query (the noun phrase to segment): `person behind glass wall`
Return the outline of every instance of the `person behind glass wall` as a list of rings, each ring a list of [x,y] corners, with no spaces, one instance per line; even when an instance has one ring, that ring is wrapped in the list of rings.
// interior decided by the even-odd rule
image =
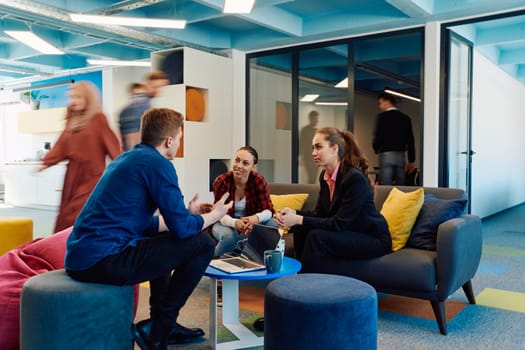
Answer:
[[[317,130],[312,142],[314,162],[323,169],[319,177],[320,189],[318,200],[314,211],[296,211],[287,207],[276,214],[276,222],[283,227],[292,227],[295,255],[302,263],[302,272],[320,272],[323,260],[332,257],[343,259],[366,259],[380,256],[391,252],[392,241],[386,221],[375,207],[371,182],[367,176],[368,162],[357,144],[353,134],[348,131],[341,131],[333,127],[327,127]]]
[[[201,329],[185,327],[176,322],[180,311],[199,282],[213,256],[215,243],[208,233],[202,231],[225,215],[232,204],[225,204],[228,194],[221,197],[206,214],[202,211],[203,204],[198,202],[198,194],[194,195],[186,208],[178,181],[176,170],[171,162],[175,157],[181,141],[183,119],[181,114],[171,109],[153,109],[147,111],[143,117],[141,135],[142,142],[113,161],[104,173],[82,210],[67,241],[65,268],[70,276],[80,281],[118,285],[133,285],[146,281],[150,283],[150,318],[137,323],[133,331],[135,340],[142,349],[167,349],[167,345],[184,343],[201,338],[205,334]],[[158,209],[159,215],[154,215]]]
[[[212,227],[212,235],[218,242],[214,252],[216,257],[233,251],[236,242],[245,238],[251,232],[253,225],[259,223],[277,227],[272,217],[273,208],[267,183],[263,176],[256,172],[258,157],[257,151],[252,147],[246,146],[238,149],[232,162],[232,170],[218,176],[215,180],[213,186],[215,201],[219,200],[227,192],[233,203],[232,207],[224,217]]]
[[[69,90],[69,100],[66,112],[66,125],[55,144],[47,153],[42,160],[43,164],[37,171],[41,171],[62,161],[68,161],[67,168],[65,175],[59,210],[56,220],[54,232],[58,232],[73,225],[76,218],[104,170],[106,166],[106,155],[113,159],[119,155],[121,147],[117,136],[110,127],[106,116],[103,112],[99,97],[99,91],[92,83],[85,81],[79,81],[71,86]]]
[[[405,179],[406,173],[410,173],[415,170],[415,152],[414,139],[410,117],[398,110],[395,106],[396,100],[391,94],[383,93],[378,96],[378,105],[381,113],[377,115],[373,139],[373,148],[375,153],[379,155],[379,183],[386,185],[405,185]],[[408,154],[408,164],[406,164],[405,155],[406,151]]]
[[[319,119],[319,111],[313,110],[308,113],[309,124],[305,126],[301,129],[300,136],[299,144],[300,156],[300,164],[302,164],[306,172],[306,183],[311,184],[316,183],[317,179],[318,170],[312,156],[312,147],[311,142],[314,135],[317,129],[316,127],[318,123]]]

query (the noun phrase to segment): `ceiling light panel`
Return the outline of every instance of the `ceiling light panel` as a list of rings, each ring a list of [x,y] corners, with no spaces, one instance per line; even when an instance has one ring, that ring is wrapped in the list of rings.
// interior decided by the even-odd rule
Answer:
[[[339,82],[334,86],[337,88],[348,88],[348,78],[345,78]]]
[[[315,100],[319,97],[319,94],[307,94],[303,96],[300,101],[303,102],[311,102]]]
[[[30,31],[14,31],[6,30],[5,33],[13,38],[30,47],[42,53],[47,54],[64,54],[64,52],[47,42],[42,39]]]
[[[346,102],[316,102],[313,104],[317,105],[324,106],[346,106],[349,104]]]
[[[125,17],[111,16],[93,15],[75,14],[71,13],[70,17],[72,21],[84,23],[113,25],[130,26],[142,27],[157,28],[184,29],[186,25],[186,20],[157,19],[137,17]]]
[[[255,0],[224,0],[223,14],[224,13],[249,13],[251,12],[255,2]]]
[[[121,66],[150,67],[152,62],[148,61],[136,61],[114,60],[104,60],[88,59],[87,62],[92,65],[104,65]]]

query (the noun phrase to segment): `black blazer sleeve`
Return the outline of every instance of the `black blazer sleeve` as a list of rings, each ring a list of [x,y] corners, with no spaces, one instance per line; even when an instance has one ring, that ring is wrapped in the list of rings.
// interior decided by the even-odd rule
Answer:
[[[331,204],[328,186],[323,179],[321,182],[321,188],[315,212],[303,212],[299,211],[298,214],[303,215],[303,225],[313,228],[320,228],[337,231],[353,230],[359,227],[363,208],[367,206],[374,199],[366,177],[359,170],[349,167],[342,166],[339,171],[334,192],[334,198]]]

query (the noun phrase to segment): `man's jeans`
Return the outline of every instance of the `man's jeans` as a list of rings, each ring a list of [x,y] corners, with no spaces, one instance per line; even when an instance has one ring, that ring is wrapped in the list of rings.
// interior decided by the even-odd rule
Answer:
[[[213,255],[215,243],[208,233],[201,232],[195,236],[184,239],[179,239],[172,234],[167,233],[137,241],[135,246],[129,246],[119,253],[107,256],[90,268],[80,271],[67,271],[70,276],[81,281],[119,285],[131,285],[150,280],[150,311],[152,319],[168,328],[172,327],[176,322],[179,312],[201,279]]]
[[[379,162],[380,166],[379,179],[379,183],[383,185],[405,185],[405,151],[391,151],[389,152],[383,152],[379,154]]]

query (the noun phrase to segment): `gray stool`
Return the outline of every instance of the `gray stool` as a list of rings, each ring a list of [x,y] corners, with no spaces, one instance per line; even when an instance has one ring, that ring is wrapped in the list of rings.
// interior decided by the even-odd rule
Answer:
[[[134,290],[133,286],[117,286],[101,284],[79,282],[68,276],[64,270],[56,270],[32,277],[23,286],[21,297],[20,350],[61,350],[70,349],[79,350],[83,349],[104,350],[133,349],[132,325],[133,321]]]
[[[348,277],[324,274],[301,274],[280,278],[271,282],[266,288],[264,312],[264,348],[271,350],[310,349],[314,350],[325,349],[335,350],[350,349],[371,350],[377,348],[377,294],[373,287],[361,281]]]

